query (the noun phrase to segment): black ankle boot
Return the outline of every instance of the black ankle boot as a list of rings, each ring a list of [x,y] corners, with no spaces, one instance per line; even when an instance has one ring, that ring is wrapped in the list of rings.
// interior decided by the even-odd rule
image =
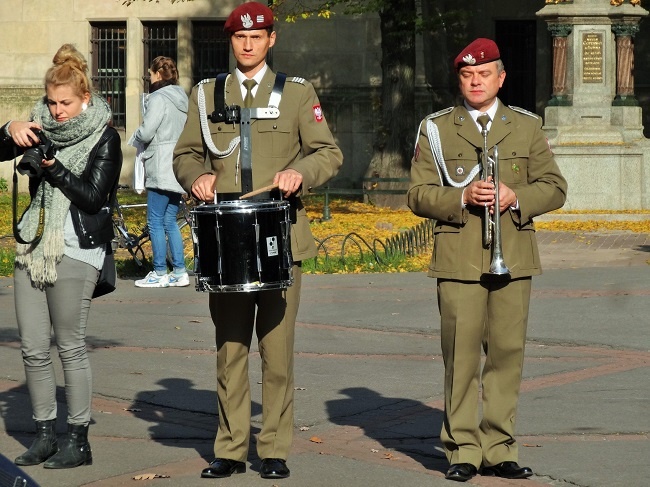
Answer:
[[[92,452],[87,438],[88,432],[88,425],[77,425],[69,424],[67,436],[61,442],[59,451],[47,461],[44,464],[44,468],[56,469],[65,468],[72,468],[84,465],[92,465]]]
[[[29,449],[14,460],[15,465],[23,466],[38,465],[54,455],[58,450],[55,428],[56,419],[46,421],[36,421],[36,437]]]

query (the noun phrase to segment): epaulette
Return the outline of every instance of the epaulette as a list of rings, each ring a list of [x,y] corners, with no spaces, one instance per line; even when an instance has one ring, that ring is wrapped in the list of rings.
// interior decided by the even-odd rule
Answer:
[[[301,77],[287,77],[286,81],[302,84],[304,85],[306,82],[307,81],[303,78]]]
[[[508,105],[510,109],[511,109],[515,111],[532,117],[538,119],[539,117],[537,114],[516,106]]]
[[[429,119],[436,118],[449,113],[455,108],[453,106],[438,111],[434,113],[427,116],[426,118]]]
[[[208,83],[212,81],[214,81],[215,78],[207,78],[198,82],[197,85],[205,84]]]

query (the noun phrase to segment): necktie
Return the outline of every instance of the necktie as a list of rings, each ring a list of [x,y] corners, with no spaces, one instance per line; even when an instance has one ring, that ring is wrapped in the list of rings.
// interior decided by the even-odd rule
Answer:
[[[477,118],[477,122],[481,127],[482,130],[487,130],[488,123],[491,121],[490,116],[486,113],[481,113]]]
[[[253,88],[257,83],[254,79],[248,79],[243,81],[243,84],[247,91],[244,100],[244,107],[247,108],[251,107],[253,100],[252,90]]]

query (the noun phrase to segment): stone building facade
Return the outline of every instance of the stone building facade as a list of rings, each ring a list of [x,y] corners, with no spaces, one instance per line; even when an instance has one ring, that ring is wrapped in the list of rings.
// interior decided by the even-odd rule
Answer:
[[[241,0],[196,0],[171,4],[168,0],[156,2],[140,1],[126,7],[121,0],[1,0],[0,12],[0,121],[26,118],[35,100],[43,94],[42,78],[56,50],[62,43],[73,42],[89,60],[91,74],[97,89],[112,103],[116,122],[125,142],[140,122],[140,100],[148,85],[146,77],[149,60],[162,53],[177,59],[182,85],[188,92],[198,80],[232,68],[233,61],[222,27],[228,14]],[[348,16],[337,14],[329,20],[311,19],[289,24],[281,21],[277,23],[278,40],[270,56],[271,67],[293,76],[301,76],[314,83],[333,132],[344,153],[345,164],[336,181],[341,186],[357,186],[371,158],[381,83],[381,41],[378,15]],[[457,96],[456,82],[450,65],[458,50],[475,37],[492,37],[499,43],[507,72],[505,87],[500,94],[506,103],[520,106],[542,115],[552,93],[552,38],[544,21],[535,15],[545,5],[545,0],[468,0],[460,5],[454,0],[439,0],[436,5],[441,9],[463,9],[463,27],[425,33],[418,38],[416,110],[418,117],[452,104]],[[634,40],[636,55],[635,90],[643,111],[644,126],[650,127],[650,69],[645,61],[650,54],[650,29],[642,25]],[[124,144],[125,164],[121,181],[127,184],[131,181],[133,150]],[[0,177],[11,180],[11,164],[0,164]]]

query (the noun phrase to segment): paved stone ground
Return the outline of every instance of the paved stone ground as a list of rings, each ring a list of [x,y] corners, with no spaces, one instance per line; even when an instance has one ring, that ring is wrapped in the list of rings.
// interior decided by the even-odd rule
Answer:
[[[583,233],[538,231],[537,237],[544,269],[570,267],[595,267],[613,265],[640,265],[647,264],[650,259],[650,234],[644,234],[629,232],[587,232]]]
[[[100,486],[172,486],[293,487],[440,486],[457,485],[443,479],[447,464],[441,452],[438,436],[443,407],[442,372],[434,281],[419,273],[305,276],[296,334],[296,400],[294,444],[289,463],[293,475],[285,481],[267,481],[258,477],[259,460],[255,454],[255,437],[261,423],[260,359],[255,342],[250,353],[253,430],[247,473],[218,481],[199,478],[199,472],[212,457],[212,443],[216,426],[215,363],[213,331],[204,295],[192,289],[135,289],[131,280],[120,281],[118,291],[93,303],[88,340],[94,377],[93,422],[90,434],[95,460],[93,466],[51,472],[37,466],[24,469],[43,487]],[[649,395],[650,236],[617,232],[585,234],[541,232],[537,233],[545,274],[534,279],[526,358],[517,426],[521,463],[532,467],[537,475],[524,482],[477,476],[467,484],[483,486],[642,487],[650,484]],[[31,442],[30,404],[24,380],[14,316],[12,280],[0,279],[0,451],[11,460]],[[59,432],[65,430],[63,389],[59,386]],[[136,481],[134,475],[147,472],[170,477]],[[6,473],[0,467],[0,487]]]

